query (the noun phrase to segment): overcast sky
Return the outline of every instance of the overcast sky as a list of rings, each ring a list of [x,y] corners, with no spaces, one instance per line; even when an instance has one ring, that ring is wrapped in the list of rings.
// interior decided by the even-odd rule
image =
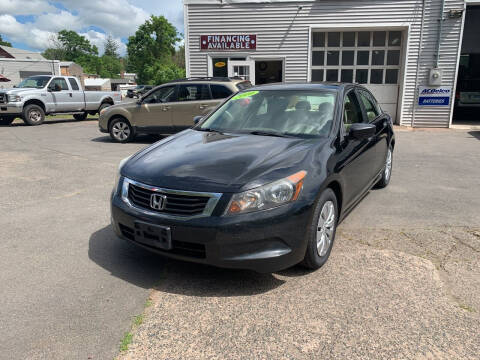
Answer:
[[[4,39],[12,43],[14,47],[37,51],[42,51],[49,46],[51,35],[63,29],[74,30],[85,36],[103,52],[103,45],[106,35],[110,34],[122,44],[121,49],[122,56],[126,52],[125,44],[129,36],[134,34],[138,26],[152,15],[163,15],[177,28],[179,32],[183,34],[183,9],[182,0],[61,0],[57,1],[39,0],[0,0],[0,33]]]

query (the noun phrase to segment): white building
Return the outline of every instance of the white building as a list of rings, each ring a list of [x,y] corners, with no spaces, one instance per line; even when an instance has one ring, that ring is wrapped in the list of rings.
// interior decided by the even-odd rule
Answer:
[[[208,0],[184,0],[185,22],[185,38],[187,77],[221,76],[242,76],[257,84],[272,82],[339,81],[362,83],[374,93],[383,107],[394,119],[397,124],[424,127],[447,127],[451,125],[465,16],[466,4],[463,0]]]
[[[0,46],[0,74],[12,81],[8,82],[0,82],[0,88],[12,87],[24,79],[34,75],[60,75],[60,62],[57,60],[48,60],[38,53],[4,46]]]

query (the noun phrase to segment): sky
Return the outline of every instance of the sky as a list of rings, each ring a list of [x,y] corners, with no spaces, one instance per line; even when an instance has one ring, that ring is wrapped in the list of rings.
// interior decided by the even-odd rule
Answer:
[[[183,0],[61,0],[57,1],[41,0],[0,0],[0,33],[3,39],[11,42],[14,47],[40,52],[50,46],[52,35],[63,29],[74,30],[89,39],[91,43],[97,46],[101,55],[105,39],[110,33],[120,44],[120,54],[124,55],[126,51],[126,44],[128,36],[133,35],[139,26],[152,15],[158,16],[163,15],[176,27],[179,32],[183,34]]]

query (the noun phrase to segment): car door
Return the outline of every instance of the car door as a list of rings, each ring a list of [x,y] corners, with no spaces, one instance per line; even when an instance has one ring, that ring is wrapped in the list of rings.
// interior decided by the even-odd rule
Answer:
[[[185,83],[178,85],[178,94],[176,103],[169,104],[175,130],[177,131],[194,126],[193,118],[198,115],[206,115],[222,100],[212,99],[210,92],[209,85],[207,84]]]
[[[170,105],[176,98],[176,85],[167,85],[157,88],[138,101],[136,106],[132,111],[132,125],[139,128],[142,131],[150,133],[171,133],[173,130],[172,118],[170,110]]]
[[[343,180],[344,184],[344,199],[346,208],[355,203],[364,192],[371,184],[375,175],[376,169],[376,155],[374,143],[371,139],[356,139],[350,135],[349,130],[351,124],[365,122],[364,113],[354,89],[353,88],[345,94],[343,105],[342,122],[340,132],[339,160],[338,162]]]
[[[52,80],[48,86],[49,91],[52,97],[52,102],[54,106],[54,112],[67,112],[71,111],[72,93],[65,79],[60,77],[57,77],[52,79]]]
[[[376,135],[372,140],[374,143],[376,156],[375,165],[376,172],[378,173],[382,171],[384,167],[388,148],[388,121],[390,121],[388,115],[382,112],[377,102],[373,96],[368,90],[361,88],[357,88],[357,94],[364,112],[364,115],[369,123],[374,124],[376,128]]]
[[[79,85],[77,81],[77,79],[70,77],[68,80],[70,85],[71,91],[71,97],[70,101],[71,106],[70,107],[71,111],[81,111],[85,110],[85,103],[84,94]]]

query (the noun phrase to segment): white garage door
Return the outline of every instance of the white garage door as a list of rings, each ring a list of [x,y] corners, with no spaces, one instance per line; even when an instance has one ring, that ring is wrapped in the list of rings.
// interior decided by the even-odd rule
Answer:
[[[338,82],[350,82],[364,84],[375,95],[383,109],[391,115],[394,121],[396,120],[400,76],[402,47],[402,31],[322,31],[312,30],[311,82],[329,81]]]

